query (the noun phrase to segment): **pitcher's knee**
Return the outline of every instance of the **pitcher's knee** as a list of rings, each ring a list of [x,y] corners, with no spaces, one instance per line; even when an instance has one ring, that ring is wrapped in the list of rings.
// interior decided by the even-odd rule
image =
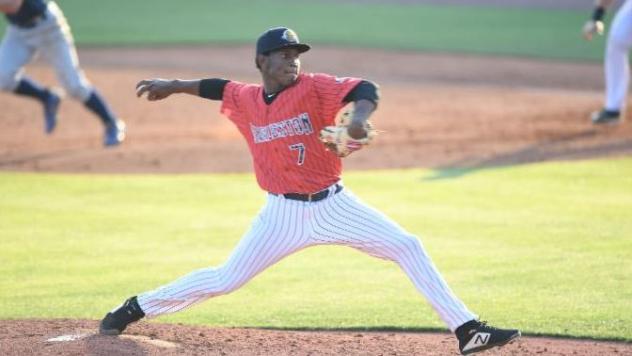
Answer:
[[[215,284],[213,286],[209,291],[214,296],[224,295],[228,294],[237,289],[237,288],[232,285],[227,281],[223,279],[221,279]]]
[[[196,273],[198,274],[197,278],[201,287],[201,293],[207,297],[211,297],[228,294],[239,287],[234,281],[234,279],[229,276],[223,268],[217,268],[213,267],[200,270]]]
[[[399,249],[407,251],[419,249],[421,248],[421,244],[419,240],[414,236],[410,235],[402,235],[396,240],[396,244]]]
[[[423,251],[421,243],[415,236],[409,235],[400,235],[395,238],[389,239],[387,243],[383,246],[382,251],[375,255],[394,261],[400,261],[414,255],[416,255]]]

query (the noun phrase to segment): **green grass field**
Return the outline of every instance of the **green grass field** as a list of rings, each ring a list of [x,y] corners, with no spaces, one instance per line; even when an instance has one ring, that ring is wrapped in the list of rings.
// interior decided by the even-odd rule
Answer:
[[[575,11],[459,6],[380,4],[364,4],[341,2],[323,2],[279,0],[190,0],[183,3],[166,0],[141,1],[137,0],[110,0],[97,3],[83,0],[58,0],[70,22],[79,45],[144,45],[213,43],[218,44],[251,44],[264,29],[279,25],[293,27],[305,41],[318,44],[330,44],[348,47],[358,47],[512,55],[585,60],[600,60],[603,55],[604,38],[599,38],[593,43],[586,43],[581,39],[580,30],[591,10]]]
[[[345,175],[346,186],[420,237],[453,289],[470,307],[495,324],[520,327],[527,333],[632,340],[632,262],[632,159],[627,159],[538,164],[471,171],[456,178],[427,179],[435,174],[427,170],[353,172]],[[159,286],[187,272],[224,261],[265,200],[250,174],[220,175],[80,175],[5,173],[0,175],[0,318],[98,318],[126,297]],[[444,328],[442,323],[404,275],[392,264],[340,247],[315,247],[286,258],[233,294],[213,299],[184,312],[156,320],[222,326],[240,326],[294,328],[400,328],[409,329]]]

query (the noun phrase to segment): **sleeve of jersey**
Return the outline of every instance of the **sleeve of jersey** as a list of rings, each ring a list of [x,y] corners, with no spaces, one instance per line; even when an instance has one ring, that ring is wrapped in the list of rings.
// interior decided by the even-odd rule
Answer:
[[[220,109],[220,113],[224,115],[234,122],[237,123],[241,122],[243,119],[242,109],[241,104],[246,84],[234,81],[229,81],[224,88],[222,100],[222,104]]]
[[[347,104],[343,100],[351,90],[361,82],[361,78],[343,77],[337,77],[326,74],[314,74],[313,77],[314,85],[315,89],[318,94],[319,100],[322,106],[322,114],[326,124],[331,124],[339,110]]]

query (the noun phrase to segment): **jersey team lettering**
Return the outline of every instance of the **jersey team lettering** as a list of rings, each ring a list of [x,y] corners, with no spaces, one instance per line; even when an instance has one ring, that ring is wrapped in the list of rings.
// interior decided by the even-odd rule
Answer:
[[[290,136],[307,135],[314,132],[312,124],[308,113],[302,113],[297,116],[292,118],[277,122],[264,126],[256,126],[251,123],[250,127],[253,135],[254,143],[258,144],[271,141],[273,140]]]

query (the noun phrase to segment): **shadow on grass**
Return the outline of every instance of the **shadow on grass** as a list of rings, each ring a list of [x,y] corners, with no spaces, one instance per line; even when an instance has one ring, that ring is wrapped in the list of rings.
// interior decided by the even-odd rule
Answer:
[[[11,158],[5,158],[0,156],[0,169],[5,167],[20,166],[27,164],[32,163],[37,166],[39,162],[51,159],[70,156],[74,154],[80,154],[86,150],[85,148],[69,148],[63,149],[53,150],[45,153],[41,153],[29,154],[17,157]]]
[[[450,334],[446,328],[428,327],[414,327],[408,328],[392,326],[375,326],[367,327],[355,326],[353,327],[328,328],[312,327],[246,327],[249,329],[273,330],[284,331],[294,331],[317,332],[329,331],[334,332],[400,332],[404,333],[419,332],[424,332]]]
[[[573,144],[585,139],[593,137],[598,134],[599,130],[592,128],[576,133],[558,137],[533,144],[518,150],[499,154],[490,158],[481,160],[471,159],[461,159],[436,168],[431,175],[421,178],[425,181],[430,181],[457,178],[483,170],[500,168],[517,165],[548,161],[581,159],[593,157],[602,157],[624,152],[632,153],[632,139],[628,138],[614,140],[610,142],[589,146],[582,144],[573,146]]]

